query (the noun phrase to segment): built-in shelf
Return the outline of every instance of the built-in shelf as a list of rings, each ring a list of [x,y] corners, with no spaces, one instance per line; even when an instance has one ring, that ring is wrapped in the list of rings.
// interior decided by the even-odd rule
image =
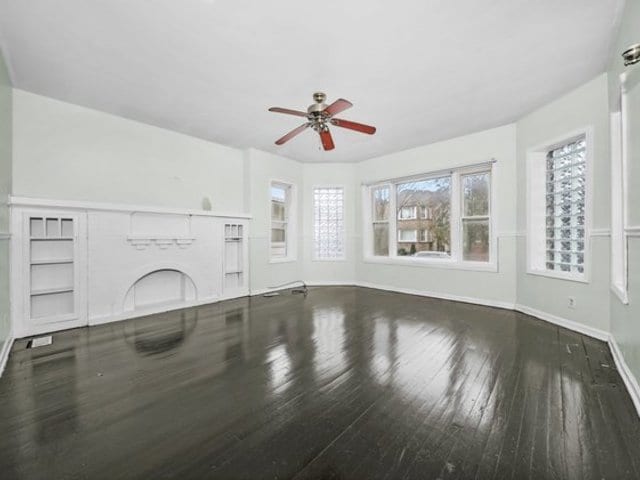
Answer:
[[[34,241],[72,241],[75,239],[72,237],[33,237],[29,240]]]
[[[75,261],[74,260],[73,258],[65,258],[57,259],[54,258],[50,259],[45,259],[31,260],[30,264],[33,265],[46,265],[67,264],[71,264]]]
[[[233,224],[229,223],[224,226],[225,253],[224,278],[224,287],[226,291],[232,291],[244,286],[244,245],[244,234],[245,228],[243,224],[235,223]]]
[[[73,292],[74,288],[73,286],[66,286],[68,287],[63,287],[43,289],[31,290],[31,296],[37,296],[55,294],[70,292]]]
[[[65,316],[73,315],[75,308],[75,274],[74,270],[75,242],[75,219],[67,216],[50,216],[48,211],[44,216],[31,215],[27,219],[29,244],[28,269],[29,277],[30,317],[42,321],[48,321]]]

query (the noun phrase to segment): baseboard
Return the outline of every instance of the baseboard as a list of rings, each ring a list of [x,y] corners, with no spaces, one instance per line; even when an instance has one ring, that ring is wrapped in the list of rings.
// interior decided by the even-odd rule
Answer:
[[[623,381],[635,407],[638,415],[640,418],[640,385],[626,362],[624,357],[613,335],[610,335],[608,341],[611,352],[618,371],[623,380]]]
[[[609,339],[609,333],[600,329],[584,325],[574,321],[570,320],[520,304],[515,304],[514,310],[527,314],[548,322],[588,336],[600,340],[607,342]]]
[[[91,326],[100,325],[125,320],[161,313],[162,313],[210,304],[219,303],[217,302],[248,296],[248,293],[242,293],[238,294],[221,297],[209,297],[199,300],[181,303],[158,306],[119,313],[121,314],[97,316],[89,318],[88,325]]]
[[[304,281],[307,286],[319,287],[320,286],[357,286],[357,281],[331,281],[317,280],[315,281]]]
[[[508,302],[496,300],[490,300],[444,293],[390,286],[381,285],[367,282],[355,282],[354,285],[356,286],[412,295],[418,296],[429,297],[460,302],[505,309],[513,310],[515,305],[511,302]]]
[[[2,375],[6,367],[11,350],[15,339],[14,338],[12,333],[10,333],[6,339],[0,352],[0,378]]]

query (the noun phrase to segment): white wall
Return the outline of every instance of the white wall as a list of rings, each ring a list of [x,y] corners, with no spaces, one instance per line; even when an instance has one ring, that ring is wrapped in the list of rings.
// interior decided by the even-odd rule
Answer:
[[[527,151],[563,137],[584,127],[592,127],[593,133],[593,228],[599,235],[591,235],[591,251],[585,258],[591,269],[589,282],[585,283],[556,279],[527,273],[526,236],[518,236],[518,264],[517,303],[553,315],[609,332],[609,238],[605,232],[609,229],[610,215],[610,144],[607,77],[603,74],[555,101],[528,115],[517,122],[517,157],[518,161],[517,190],[518,231],[524,233],[526,229],[527,212],[526,189],[526,165]],[[575,298],[575,308],[569,308],[568,303],[569,296]]]
[[[2,352],[10,331],[9,310],[9,241],[8,237],[9,227],[9,213],[7,205],[7,199],[11,189],[12,149],[12,89],[8,71],[1,52],[0,53],[0,370],[2,363]]]
[[[384,265],[366,262],[360,252],[357,258],[357,279],[365,283],[417,291],[438,295],[463,297],[500,304],[513,304],[515,299],[515,225],[516,211],[514,199],[516,195],[516,137],[515,124],[497,128],[373,159],[357,164],[357,183],[380,180],[462,166],[496,159],[492,183],[497,201],[493,207],[498,245],[498,272],[484,272],[438,268],[422,266]],[[358,221],[358,233],[362,236],[362,222]],[[362,219],[362,213],[359,209],[357,218]]]
[[[254,149],[249,149],[245,154],[245,202],[249,207],[252,218],[249,247],[251,270],[250,290],[254,292],[263,290],[289,282],[303,279],[302,259],[304,254],[304,246],[302,240],[302,216],[303,164],[289,159]],[[295,234],[296,253],[293,261],[279,262],[275,263],[270,260],[270,222],[271,218],[270,185],[273,180],[290,184],[294,186],[297,199],[295,216],[290,221],[292,230]]]
[[[640,208],[640,137],[638,133],[640,129],[640,63],[630,67],[624,67],[620,54],[632,44],[640,42],[640,32],[638,28],[640,21],[640,1],[627,1],[623,15],[621,29],[612,51],[612,58],[609,67],[610,111],[618,111],[619,84],[618,79],[620,73],[625,72],[630,76],[632,86],[628,95],[629,138],[628,183],[629,190],[628,237],[628,304],[624,306],[616,295],[611,294],[611,332],[617,343],[631,372],[636,379],[640,379]]]
[[[166,130],[19,90],[14,90],[14,105],[13,194],[17,196],[152,205],[201,209],[204,197],[209,197],[214,211],[243,212],[243,160],[242,151]]]

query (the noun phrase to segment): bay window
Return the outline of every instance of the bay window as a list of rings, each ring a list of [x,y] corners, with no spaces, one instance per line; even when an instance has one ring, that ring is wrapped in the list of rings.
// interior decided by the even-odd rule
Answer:
[[[496,264],[491,215],[491,178],[492,162],[478,166],[462,168],[440,173],[417,175],[409,178],[380,182],[366,187],[368,194],[363,197],[369,200],[364,212],[368,212],[368,233],[365,237],[365,258],[374,261],[414,262],[418,264],[463,265],[490,268]]]

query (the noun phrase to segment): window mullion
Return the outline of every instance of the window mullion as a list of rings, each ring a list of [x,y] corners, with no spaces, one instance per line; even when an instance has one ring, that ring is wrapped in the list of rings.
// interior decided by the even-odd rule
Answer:
[[[461,219],[462,211],[461,207],[463,191],[461,187],[461,182],[462,178],[457,170],[452,173],[451,189],[452,187],[451,194],[450,231],[451,239],[451,258],[455,261],[460,261],[462,248],[461,241],[462,243],[462,223]]]
[[[398,217],[396,193],[396,184],[390,184],[389,187],[390,196],[389,229],[388,227],[389,235],[389,257],[397,257],[398,223]]]

